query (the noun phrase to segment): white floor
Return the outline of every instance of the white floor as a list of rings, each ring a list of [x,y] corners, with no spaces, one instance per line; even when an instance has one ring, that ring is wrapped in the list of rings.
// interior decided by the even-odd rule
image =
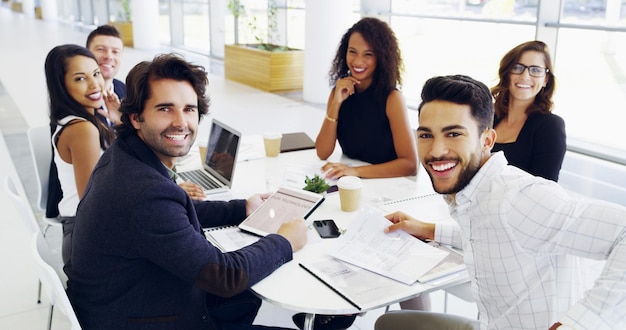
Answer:
[[[0,160],[0,177],[3,181],[5,175],[23,179],[20,189],[33,205],[35,200],[33,181],[28,178],[33,172],[27,150],[23,148],[26,128],[33,126],[46,125],[48,121],[47,112],[47,96],[43,68],[45,56],[52,47],[65,43],[84,44],[88,32],[56,22],[45,22],[9,11],[7,4],[3,1],[0,5],[0,90]],[[224,80],[219,63],[213,63],[206,57],[187,54],[188,59],[205,66],[211,72],[209,90],[212,99],[211,114],[240,129],[244,134],[255,134],[274,129],[277,121],[283,126],[286,122],[296,131],[304,131],[314,136],[323,116],[323,108],[318,105],[305,104],[292,95],[288,98],[259,91],[239,84]],[[0,329],[45,329],[49,305],[45,297],[39,305],[36,301],[38,280],[35,274],[29,247],[30,239],[24,226],[18,219],[17,213],[2,188],[0,195],[0,262],[3,266],[0,275]],[[295,312],[264,304],[257,323],[294,328],[291,317]],[[124,77],[130,68],[139,61],[149,59],[156,53],[164,50],[141,51],[134,49],[126,49],[120,76]],[[476,306],[449,295],[447,312],[476,318]],[[372,329],[376,318],[383,309],[369,312],[359,318],[350,329]],[[444,311],[444,293],[438,291],[432,295],[433,311]],[[65,329],[70,328],[62,312],[54,315],[53,329]],[[248,107],[258,108],[258,116],[243,119],[237,110]],[[52,244],[58,244],[60,233],[58,229],[54,229],[47,235]]]

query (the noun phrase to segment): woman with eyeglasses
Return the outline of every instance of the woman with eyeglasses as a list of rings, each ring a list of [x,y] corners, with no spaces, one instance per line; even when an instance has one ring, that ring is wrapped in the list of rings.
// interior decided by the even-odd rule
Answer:
[[[562,118],[552,113],[553,104],[552,99],[555,87],[555,78],[552,67],[551,58],[546,44],[540,41],[530,41],[521,44],[510,50],[500,61],[499,74],[500,81],[491,91],[495,99],[495,110],[494,127],[497,133],[497,137],[493,152],[502,150],[511,165],[518,167],[535,176],[540,176],[553,181],[557,181],[566,150],[566,142],[565,125]]]

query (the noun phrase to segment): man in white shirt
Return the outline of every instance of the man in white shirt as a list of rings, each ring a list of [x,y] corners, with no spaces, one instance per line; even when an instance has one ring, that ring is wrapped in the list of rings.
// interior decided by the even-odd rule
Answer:
[[[626,208],[615,204],[574,196],[554,182],[533,176],[513,166],[509,166],[503,153],[490,154],[497,135],[492,127],[493,117],[492,95],[485,85],[469,77],[457,75],[431,78],[425,83],[419,108],[418,149],[419,159],[430,176],[434,190],[443,195],[458,226],[450,227],[419,221],[399,211],[386,217],[393,222],[388,231],[402,229],[417,237],[455,245],[461,242],[480,316],[481,329],[626,329]],[[571,291],[571,269],[568,264],[568,255],[607,261],[594,286],[580,300]]]

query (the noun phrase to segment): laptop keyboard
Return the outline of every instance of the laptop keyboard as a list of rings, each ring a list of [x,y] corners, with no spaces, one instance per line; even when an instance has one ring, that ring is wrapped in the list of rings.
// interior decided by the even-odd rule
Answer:
[[[214,179],[210,177],[202,170],[196,170],[192,171],[178,173],[178,175],[184,179],[195,183],[201,186],[206,190],[216,189],[221,187],[222,185]]]

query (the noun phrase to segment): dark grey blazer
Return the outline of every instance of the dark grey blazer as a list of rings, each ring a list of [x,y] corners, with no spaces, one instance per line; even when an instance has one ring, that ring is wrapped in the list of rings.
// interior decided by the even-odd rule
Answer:
[[[119,137],[103,155],[94,169],[84,196],[79,205],[73,235],[71,260],[65,268],[68,278],[68,293],[80,321],[85,329],[115,329],[139,327],[166,329],[210,329],[211,320],[205,309],[205,295],[228,297],[243,292],[292,258],[291,245],[280,235],[269,235],[251,246],[232,253],[223,253],[208,242],[201,231],[201,227],[237,224],[245,217],[245,200],[225,202],[193,202],[188,196],[169,176],[163,164],[142,140],[133,135]]]

